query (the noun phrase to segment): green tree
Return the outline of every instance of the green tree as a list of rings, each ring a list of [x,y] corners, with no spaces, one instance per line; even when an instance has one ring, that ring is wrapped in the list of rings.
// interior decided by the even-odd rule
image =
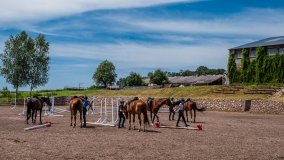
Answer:
[[[232,51],[229,55],[228,66],[228,70],[227,68],[228,72],[228,76],[230,83],[236,83],[238,81],[237,68],[235,60],[235,53],[233,52]]]
[[[206,75],[207,71],[208,73],[208,68],[204,66],[200,66],[195,70],[197,71],[195,71],[197,75]]]
[[[241,60],[241,73],[242,81],[243,83],[248,82],[250,77],[247,73],[247,70],[250,63],[249,54],[248,50],[247,49],[243,49],[242,52],[243,58]]]
[[[119,79],[116,83],[116,85],[120,86],[118,87],[123,87],[127,86],[127,78],[119,78]]]
[[[128,77],[126,77],[127,82],[127,86],[141,86],[143,83],[142,77],[139,73],[133,72],[132,71]]]
[[[30,55],[29,72],[29,78],[30,92],[30,96],[33,89],[43,85],[47,83],[48,81],[49,61],[49,43],[47,42],[46,41],[44,36],[40,34],[39,36],[35,39],[33,47],[34,45],[33,51]]]
[[[256,50],[256,56],[257,54],[256,59],[256,83],[261,83],[263,82],[262,78],[263,78],[265,74],[265,70],[262,69],[265,68],[264,64],[264,60],[266,56],[265,49],[262,47],[258,47]]]
[[[94,74],[93,76],[93,80],[95,81],[97,85],[102,85],[106,88],[109,85],[113,84],[115,81],[117,74],[115,72],[115,66],[112,64],[113,63],[107,60],[103,60],[105,61],[101,62]]]
[[[3,89],[1,91],[2,96],[7,98],[11,98],[11,93],[8,89],[8,87],[3,87]]]
[[[29,56],[33,51],[33,45],[32,40],[28,35],[27,33],[23,31],[19,34],[15,36],[15,37],[11,35],[9,39],[5,42],[4,52],[0,54],[0,58],[2,62],[2,65],[0,69],[0,73],[6,80],[9,83],[16,89],[16,100],[18,96],[18,91],[19,87],[26,86],[24,85],[28,84],[29,79],[28,75],[29,69]]]
[[[162,69],[158,69],[153,72],[155,73],[150,72],[149,74],[148,72],[148,76],[150,79],[150,83],[156,84],[159,85],[165,84],[169,83],[168,77],[167,77],[166,73],[161,70]]]

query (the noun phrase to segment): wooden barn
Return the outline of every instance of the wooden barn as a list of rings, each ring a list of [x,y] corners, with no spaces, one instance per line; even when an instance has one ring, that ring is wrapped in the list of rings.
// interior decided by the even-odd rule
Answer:
[[[203,75],[199,76],[184,76],[169,77],[169,81],[172,86],[178,86],[183,85],[183,86],[200,85],[220,85],[224,84],[224,75]]]

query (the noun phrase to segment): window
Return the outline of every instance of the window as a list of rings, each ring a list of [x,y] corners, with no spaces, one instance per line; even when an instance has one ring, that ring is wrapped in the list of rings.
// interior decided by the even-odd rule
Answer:
[[[239,59],[243,58],[242,57],[242,53],[241,50],[237,50],[236,54],[236,58]]]
[[[267,49],[267,54],[270,55],[274,55],[278,54],[278,48],[269,48],[271,49]]]
[[[250,58],[255,57],[256,57],[256,50],[255,49],[251,49],[249,55]]]
[[[284,48],[279,48],[279,54],[284,54]]]

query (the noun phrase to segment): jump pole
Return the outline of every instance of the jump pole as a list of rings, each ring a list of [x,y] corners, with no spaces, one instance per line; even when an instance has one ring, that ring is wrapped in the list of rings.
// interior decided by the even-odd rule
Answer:
[[[26,131],[36,129],[38,128],[49,127],[51,126],[51,124],[49,121],[48,123],[40,125],[30,127],[26,128],[23,129]]]

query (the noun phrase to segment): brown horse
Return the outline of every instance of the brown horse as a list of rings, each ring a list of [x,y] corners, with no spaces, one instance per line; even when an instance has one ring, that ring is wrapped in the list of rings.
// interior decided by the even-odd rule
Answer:
[[[76,121],[77,111],[79,111],[80,117],[80,127],[82,127],[82,114],[83,104],[82,99],[81,97],[73,96],[70,101],[69,106],[69,108],[71,112],[71,122],[70,126],[72,126],[73,116],[74,118],[74,127],[76,127]]]
[[[172,106],[171,102],[169,98],[155,98],[157,99],[152,98],[148,98],[147,100],[148,108],[146,108],[150,111],[150,115],[152,123],[153,123],[156,116],[157,120],[158,122],[159,120],[159,118],[157,114],[161,106],[165,105]],[[154,114],[153,118],[152,119],[152,114]]]
[[[189,97],[185,102],[184,105],[184,109],[186,113],[187,123],[188,121],[188,111],[190,111],[191,118],[192,120],[192,109],[194,113],[194,116],[193,123],[195,123],[196,114],[196,110],[200,112],[204,111],[206,109],[204,108],[200,108],[202,109],[197,108],[196,102],[192,101]]]
[[[139,125],[140,126],[138,131],[140,132],[141,130],[141,113],[143,114],[144,122],[144,127],[143,131],[145,132],[145,127],[147,123],[149,126],[149,122],[147,114],[147,105],[144,101],[140,100],[133,100],[133,101],[129,103],[125,103],[124,106],[124,112],[126,116],[127,119],[129,119],[129,131],[131,128],[131,113],[133,116],[133,128],[135,131],[135,114],[137,114],[138,115]]]
[[[26,113],[27,117],[26,122],[28,125],[28,121],[31,116],[32,118],[32,122],[35,123],[36,123],[37,112],[39,109],[40,113],[40,124],[42,124],[42,117],[41,119],[43,103],[45,103],[49,106],[51,106],[52,105],[49,98],[43,97],[40,98],[36,97],[32,97],[34,98],[30,98],[27,102],[27,115]]]

